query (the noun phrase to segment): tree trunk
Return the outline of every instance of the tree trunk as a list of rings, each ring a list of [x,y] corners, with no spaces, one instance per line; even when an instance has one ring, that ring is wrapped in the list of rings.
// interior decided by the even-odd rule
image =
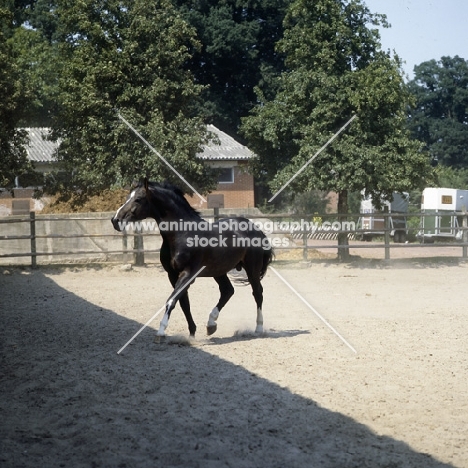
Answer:
[[[338,193],[338,219],[341,225],[340,231],[342,230],[343,224],[347,220],[348,208],[348,190],[344,190]],[[348,237],[348,232],[340,232],[338,235],[338,260],[344,262],[349,261],[350,259]]]

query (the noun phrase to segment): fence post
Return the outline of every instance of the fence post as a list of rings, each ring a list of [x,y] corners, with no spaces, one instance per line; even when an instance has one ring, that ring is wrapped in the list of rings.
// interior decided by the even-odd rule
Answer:
[[[37,267],[36,246],[36,235],[35,216],[35,212],[31,210],[30,215],[30,239],[31,261],[31,265],[32,269]]]
[[[303,236],[303,261],[307,261],[308,259],[308,250],[307,246],[308,242],[308,232],[305,228],[302,232]]]
[[[465,209],[464,211],[462,223],[463,231],[462,240],[463,238],[463,258],[467,258],[467,252],[468,248],[466,244],[468,243],[468,214]]]
[[[125,230],[123,231],[122,240],[122,248],[123,254],[122,259],[124,264],[128,263],[127,262],[127,256],[128,244],[128,240],[127,231]]]
[[[385,220],[385,230],[384,234],[385,246],[385,260],[390,260],[390,216],[388,212],[386,212],[385,214],[384,212]]]
[[[140,227],[139,227],[135,229],[134,236],[134,264],[137,266],[143,266],[145,262],[144,259],[144,245],[142,231]]]

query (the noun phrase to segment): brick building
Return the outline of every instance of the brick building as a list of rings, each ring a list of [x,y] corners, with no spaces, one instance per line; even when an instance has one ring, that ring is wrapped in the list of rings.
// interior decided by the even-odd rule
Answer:
[[[210,198],[222,195],[224,200],[224,208],[251,208],[255,207],[254,194],[254,182],[253,177],[248,171],[248,163],[253,154],[249,149],[212,125],[208,125],[207,130],[213,133],[219,141],[219,144],[212,142],[204,147],[202,152],[196,155],[207,164],[219,170],[218,188],[210,194]],[[58,149],[58,143],[48,141],[45,137],[49,134],[50,128],[26,128],[30,142],[27,149],[29,159],[33,161],[37,172],[46,173],[52,170],[55,162]],[[42,209],[37,201],[32,198],[33,189],[28,189],[21,188],[22,182],[19,178],[18,187],[14,189],[14,199],[9,191],[0,192],[0,216],[12,214],[24,214],[32,210]],[[188,198],[190,203],[198,209],[204,209],[208,207],[197,195]]]
[[[51,171],[58,151],[58,143],[47,140],[46,138],[50,130],[49,128],[33,128],[29,127],[24,129],[28,132],[29,143],[26,147],[28,157],[34,164],[35,171],[43,174]],[[0,216],[12,215],[22,215],[27,214],[31,211],[39,211],[42,207],[42,203],[33,198],[34,188],[22,188],[29,183],[20,177],[17,177],[15,183],[16,187],[12,189],[13,194],[8,190],[0,190]]]
[[[207,129],[215,135],[219,141],[219,145],[213,142],[204,147],[202,152],[197,155],[210,166],[219,170],[218,184],[216,189],[208,196],[212,199],[222,194],[224,201],[224,208],[252,208],[255,206],[254,191],[254,180],[252,175],[248,171],[248,161],[255,155],[247,148],[228,135],[212,125],[208,125]],[[187,198],[191,204],[198,209],[203,209],[207,208],[207,204],[203,202],[197,195]]]

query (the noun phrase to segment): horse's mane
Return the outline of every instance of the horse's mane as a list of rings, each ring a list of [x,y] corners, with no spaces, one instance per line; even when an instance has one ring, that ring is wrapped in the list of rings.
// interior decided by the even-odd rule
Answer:
[[[194,214],[200,217],[200,213],[191,206],[188,202],[184,195],[183,191],[178,187],[169,182],[165,181],[161,183],[153,182],[149,182],[148,185],[150,189],[154,189],[161,188],[167,191],[167,195],[175,202],[178,207],[188,214]]]

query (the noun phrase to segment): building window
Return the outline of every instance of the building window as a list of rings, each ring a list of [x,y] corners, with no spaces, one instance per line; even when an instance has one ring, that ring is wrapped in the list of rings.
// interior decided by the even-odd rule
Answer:
[[[219,168],[218,171],[218,183],[233,183],[234,181],[234,168],[232,167],[230,168]]]
[[[442,195],[442,204],[452,204],[452,196],[444,195]]]

